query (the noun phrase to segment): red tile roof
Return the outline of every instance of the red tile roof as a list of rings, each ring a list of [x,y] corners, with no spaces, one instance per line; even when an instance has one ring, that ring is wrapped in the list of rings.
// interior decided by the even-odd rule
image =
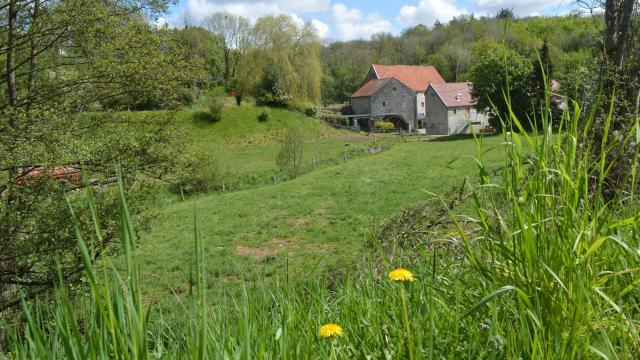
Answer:
[[[373,64],[372,66],[376,74],[378,79],[395,78],[402,82],[417,92],[424,92],[428,87],[429,83],[440,84],[446,83],[445,81],[433,66],[421,66],[399,65],[383,65]]]
[[[447,107],[468,106],[472,106],[476,104],[476,101],[471,97],[472,83],[470,82],[464,82],[460,83],[430,84],[443,102]]]
[[[364,84],[364,85],[351,95],[352,98],[362,97],[366,97],[370,96],[383,87],[383,86],[392,79],[373,79]]]

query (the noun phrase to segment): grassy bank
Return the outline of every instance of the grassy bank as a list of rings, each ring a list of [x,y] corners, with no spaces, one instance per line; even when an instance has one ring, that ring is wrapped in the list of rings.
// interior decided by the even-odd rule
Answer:
[[[52,305],[25,305],[25,326],[19,335],[9,332],[11,348],[3,349],[9,358],[157,358],[238,359],[269,358],[293,359],[340,358],[580,358],[631,359],[640,351],[638,274],[639,210],[636,194],[619,191],[614,200],[602,197],[609,148],[578,147],[590,136],[590,127],[578,129],[578,119],[565,114],[559,135],[553,136],[549,124],[538,137],[510,132],[499,137],[462,141],[399,144],[390,151],[321,170],[279,185],[228,194],[208,195],[171,207],[155,226],[166,226],[144,239],[136,252],[132,250],[137,242],[121,196],[123,259],[113,271],[108,259],[94,270],[84,249],[89,295],[70,301],[63,288],[59,289]],[[248,256],[249,265],[273,269],[268,281],[238,282],[249,270],[234,274],[222,273],[217,264],[239,244],[261,248],[294,233],[306,242],[297,250],[313,254],[315,245],[336,243],[319,263],[289,250],[289,262],[273,259],[261,264]],[[385,230],[366,232],[368,219],[391,213],[394,207],[427,197],[423,189],[442,194],[448,183],[474,172],[478,174],[459,192],[472,202],[463,208],[453,207],[452,197],[431,196],[431,206],[413,207],[385,222]],[[310,270],[341,259],[362,264],[349,271],[319,275]],[[439,155],[445,166],[416,170],[420,152]],[[319,326],[330,322],[340,324],[344,334],[328,339],[318,335]],[[413,274],[414,281],[398,282],[386,276],[395,267],[407,267]],[[308,216],[310,225],[324,218],[336,221],[296,230],[293,216]],[[185,289],[170,296],[162,286],[163,281]],[[462,155],[476,153],[469,163],[452,153],[456,147]],[[173,297],[174,307],[157,303],[162,297]],[[637,183],[634,171],[628,172],[630,183]],[[357,241],[369,238],[366,251]],[[417,218],[410,227],[407,215]],[[85,249],[80,233],[77,245]],[[489,171],[500,163],[499,172]],[[321,217],[313,211],[322,207]]]

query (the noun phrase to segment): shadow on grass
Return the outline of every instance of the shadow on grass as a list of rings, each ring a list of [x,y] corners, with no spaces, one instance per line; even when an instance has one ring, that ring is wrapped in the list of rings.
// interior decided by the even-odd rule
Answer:
[[[194,111],[192,114],[192,119],[193,123],[200,125],[212,124],[218,121],[214,120],[210,114],[204,111]]]
[[[471,140],[474,138],[472,134],[460,134],[456,135],[453,135],[437,137],[430,140],[430,141],[435,142],[445,142],[452,141],[467,140]],[[481,135],[486,138],[491,137],[497,136],[500,134],[483,134],[485,135]],[[476,136],[482,136],[478,134],[477,134]]]

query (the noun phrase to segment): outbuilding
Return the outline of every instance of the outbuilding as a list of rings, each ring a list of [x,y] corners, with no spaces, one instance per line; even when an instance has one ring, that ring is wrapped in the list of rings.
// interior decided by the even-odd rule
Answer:
[[[487,115],[476,109],[476,102],[471,95],[472,87],[472,82],[462,82],[458,83],[444,83],[438,84],[430,83],[425,93],[426,111],[426,130],[427,134],[440,135],[468,134],[472,132],[472,128],[474,132],[480,132],[488,126],[488,119]]]

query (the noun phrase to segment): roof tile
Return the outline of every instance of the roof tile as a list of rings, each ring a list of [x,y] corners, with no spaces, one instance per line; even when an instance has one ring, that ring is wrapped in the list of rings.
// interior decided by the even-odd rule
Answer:
[[[420,92],[424,92],[428,87],[429,83],[440,84],[446,83],[445,81],[435,68],[436,67],[430,66],[393,65],[383,65],[373,64],[372,66],[377,75],[378,79],[395,78],[402,82],[415,91]]]
[[[476,104],[476,102],[472,97],[471,93],[473,84],[470,82],[463,82],[459,83],[430,84],[432,87],[447,107],[468,106],[472,106]]]

